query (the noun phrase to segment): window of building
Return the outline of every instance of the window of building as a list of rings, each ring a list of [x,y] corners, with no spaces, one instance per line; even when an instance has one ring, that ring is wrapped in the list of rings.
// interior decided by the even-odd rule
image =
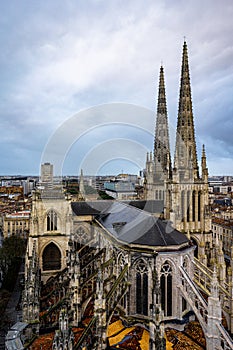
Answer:
[[[201,217],[201,191],[198,191],[198,221],[200,221]]]
[[[165,262],[162,267],[161,270],[160,284],[161,288],[161,305],[165,316],[172,316],[172,270],[171,266],[169,262]]]
[[[136,312],[137,314],[141,314],[147,316],[148,314],[148,271],[147,267],[145,263],[141,258],[137,263],[135,268],[136,270]]]
[[[195,203],[195,199],[196,193],[197,192],[193,191],[192,196],[192,217],[193,215],[192,219],[193,223],[195,220],[195,207],[196,209]]]
[[[57,225],[58,221],[57,214],[54,210],[50,210],[47,214],[47,231],[56,231],[57,229]]]
[[[187,222],[190,222],[191,221],[190,214],[190,204],[191,206],[190,201],[190,191],[187,191]]]
[[[185,192],[183,189],[181,192],[181,219],[183,223],[185,216]]]
[[[53,243],[49,243],[46,247],[43,252],[42,261],[43,259],[43,269],[44,271],[51,270],[60,270],[61,268],[61,253],[58,247]]]

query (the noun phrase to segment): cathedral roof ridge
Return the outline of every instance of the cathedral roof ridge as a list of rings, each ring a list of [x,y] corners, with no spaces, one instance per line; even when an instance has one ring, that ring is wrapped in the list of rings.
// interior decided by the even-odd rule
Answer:
[[[101,215],[97,217],[97,221],[112,235],[116,238],[116,239],[131,245],[152,246],[160,247],[179,246],[183,244],[188,244],[189,240],[185,235],[172,227],[171,222],[162,220],[149,213],[121,202],[113,202],[111,206],[106,211],[104,216]]]

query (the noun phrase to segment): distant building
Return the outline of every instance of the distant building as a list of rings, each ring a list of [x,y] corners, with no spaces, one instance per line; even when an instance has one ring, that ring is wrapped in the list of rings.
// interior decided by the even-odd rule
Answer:
[[[104,185],[104,189],[108,195],[109,195],[115,199],[123,200],[132,199],[136,198],[137,194],[135,190],[135,184],[129,181],[112,181],[108,182],[105,182]]]
[[[45,163],[41,165],[41,177],[40,181],[42,184],[47,183],[52,183],[53,181],[53,165],[49,163]]]
[[[214,203],[217,204],[221,205],[222,206],[232,206],[232,202],[231,198],[220,198],[218,199],[214,199]]]
[[[30,221],[30,211],[28,210],[24,210],[26,211],[21,211],[9,214],[6,214],[3,218],[3,234],[4,238],[12,236],[18,236],[23,238],[27,237],[29,233]]]
[[[209,192],[217,194],[222,194],[226,195],[231,193],[232,191],[233,193],[233,182],[228,182],[211,178],[210,180],[209,178]]]
[[[216,217],[212,219],[212,225],[213,237],[215,241],[216,246],[222,245],[222,248],[226,257],[228,257],[228,260],[230,260],[232,245],[233,247],[233,220],[228,220]]]

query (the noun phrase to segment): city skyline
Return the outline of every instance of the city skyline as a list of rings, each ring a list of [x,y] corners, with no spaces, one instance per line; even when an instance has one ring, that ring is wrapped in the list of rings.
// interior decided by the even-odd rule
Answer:
[[[100,105],[118,102],[147,109],[151,114],[150,124],[151,135],[141,134],[134,126],[126,130],[119,124],[116,129],[114,124],[92,130],[86,120],[82,120],[86,134],[71,145],[64,164],[63,174],[78,174],[80,165],[94,147],[100,152],[114,139],[122,139],[117,145],[119,152],[112,160],[98,165],[102,173],[136,172],[144,161],[136,162],[132,151],[124,160],[119,160],[119,153],[124,157],[126,139],[132,147],[138,139],[145,149],[145,154],[153,149],[153,138],[157,100],[159,69],[162,61],[165,71],[165,80],[168,110],[169,127],[175,130],[177,117],[182,45],[185,34],[189,53],[194,119],[197,137],[198,156],[200,160],[202,143],[206,144],[207,163],[210,175],[231,175],[233,167],[232,152],[233,148],[232,133],[233,128],[231,99],[232,93],[233,68],[232,23],[233,5],[231,1],[181,2],[175,4],[168,1],[145,1],[112,2],[96,1],[51,1],[47,4],[40,2],[35,4],[24,1],[19,2],[2,3],[1,19],[2,31],[0,38],[2,45],[2,53],[0,57],[1,81],[1,174],[38,174],[44,149],[59,127],[79,112]],[[117,143],[111,142],[114,148]]]

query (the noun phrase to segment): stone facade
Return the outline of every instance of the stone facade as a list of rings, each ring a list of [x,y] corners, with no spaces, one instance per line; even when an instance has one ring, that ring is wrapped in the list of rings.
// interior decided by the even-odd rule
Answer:
[[[68,248],[68,241],[71,230],[71,210],[69,201],[65,197],[61,188],[46,193],[46,191],[37,191],[33,193],[33,202],[31,216],[30,234],[28,244],[28,254],[30,257],[35,241],[41,272],[41,278],[44,283],[51,274],[49,267],[43,268],[43,255],[48,245],[52,245],[56,246],[61,257],[61,263],[59,269],[53,271],[52,275],[65,268],[66,264],[66,252]]]

